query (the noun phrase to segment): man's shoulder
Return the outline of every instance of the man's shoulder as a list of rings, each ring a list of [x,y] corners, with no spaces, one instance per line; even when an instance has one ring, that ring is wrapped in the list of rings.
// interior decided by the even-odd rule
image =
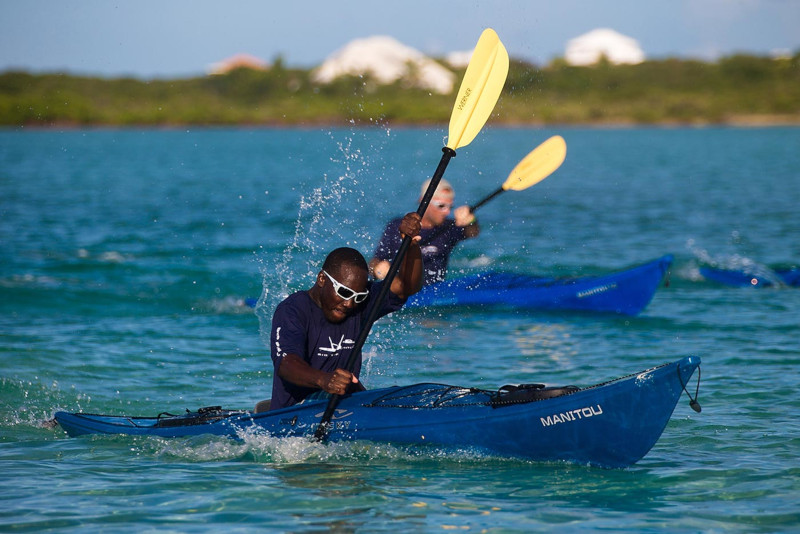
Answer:
[[[398,229],[403,219],[403,217],[396,217],[394,218],[393,218],[387,223],[386,228],[387,231],[391,229]]]
[[[279,315],[291,313],[302,313],[313,308],[310,307],[313,303],[307,291],[298,291],[291,294],[278,304],[275,310],[275,315]]]
[[[380,240],[376,248],[375,256],[381,259],[389,259],[386,255],[393,252],[393,247],[396,247],[401,240],[399,229],[402,219],[402,217],[398,217],[390,220],[386,225]]]
[[[300,290],[293,293],[287,296],[280,304],[287,304],[291,305],[302,304],[306,304],[311,301],[308,291],[304,290]]]

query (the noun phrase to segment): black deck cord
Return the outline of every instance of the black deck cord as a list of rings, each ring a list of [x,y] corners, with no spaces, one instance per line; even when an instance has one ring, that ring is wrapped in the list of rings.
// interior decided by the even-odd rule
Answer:
[[[680,369],[676,367],[677,371],[679,380],[683,389],[686,393],[690,400],[689,406],[696,412],[700,413],[702,408],[701,407],[697,400],[699,393],[699,389],[701,374],[701,369],[699,365],[697,368],[698,374],[696,390],[694,398],[692,396],[686,388],[686,386],[683,382],[680,373]]]

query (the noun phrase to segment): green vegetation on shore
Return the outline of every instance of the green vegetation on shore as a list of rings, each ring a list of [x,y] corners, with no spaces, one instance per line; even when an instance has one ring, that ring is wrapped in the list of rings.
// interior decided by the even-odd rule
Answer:
[[[279,60],[268,72],[240,68],[227,74],[175,80],[104,79],[58,74],[31,74],[23,72],[0,73],[0,126],[131,126],[371,124],[424,124],[447,122],[455,95],[437,95],[399,83],[379,87],[367,77],[345,77],[327,86],[313,83],[308,70],[286,68]],[[710,62],[671,59],[645,62],[638,65],[613,65],[605,61],[590,67],[575,67],[557,59],[544,68],[514,60],[493,120],[494,124],[739,124],[800,123],[800,52],[793,56],[778,59],[738,54]]]

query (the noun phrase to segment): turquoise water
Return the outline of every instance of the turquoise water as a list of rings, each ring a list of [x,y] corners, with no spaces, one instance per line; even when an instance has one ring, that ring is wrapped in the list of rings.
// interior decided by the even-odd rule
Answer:
[[[550,135],[563,134],[568,144],[567,161],[554,175],[527,191],[505,193],[478,211],[483,235],[460,246],[452,259],[453,273],[493,268],[547,275],[605,273],[669,253],[677,257],[669,278],[642,315],[634,318],[586,314],[461,310],[405,310],[378,323],[367,344],[363,381],[372,387],[428,381],[492,388],[519,382],[589,385],[693,354],[702,357],[701,414],[691,411],[684,396],[657,446],[633,468],[617,470],[503,459],[365,443],[325,445],[261,436],[238,442],[209,437],[173,440],[121,437],[69,437],[62,431],[41,426],[57,410],[146,415],[216,404],[247,409],[269,394],[272,371],[265,343],[272,307],[289,292],[309,285],[328,249],[345,243],[370,253],[388,217],[415,210],[419,185],[437,166],[445,133],[439,129],[138,130],[0,131],[0,530],[109,531],[334,531],[459,530],[505,532],[555,529],[635,531],[791,531],[800,527],[800,402],[797,391],[800,356],[800,290],[793,288],[726,288],[702,279],[697,268],[705,261],[734,267],[748,261],[769,265],[800,263],[800,129],[502,129],[489,126],[451,161],[445,177],[456,185],[457,201],[473,203],[499,186],[520,158]],[[247,297],[261,297],[256,312],[241,303]]]

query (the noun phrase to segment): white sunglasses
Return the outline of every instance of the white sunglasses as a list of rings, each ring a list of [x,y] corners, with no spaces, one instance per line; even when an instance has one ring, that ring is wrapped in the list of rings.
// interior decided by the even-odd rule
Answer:
[[[364,301],[369,294],[369,290],[362,292],[357,292],[346,286],[335,279],[328,273],[324,270],[321,270],[333,284],[335,293],[342,299],[347,300],[354,299],[355,303],[360,303]]]

